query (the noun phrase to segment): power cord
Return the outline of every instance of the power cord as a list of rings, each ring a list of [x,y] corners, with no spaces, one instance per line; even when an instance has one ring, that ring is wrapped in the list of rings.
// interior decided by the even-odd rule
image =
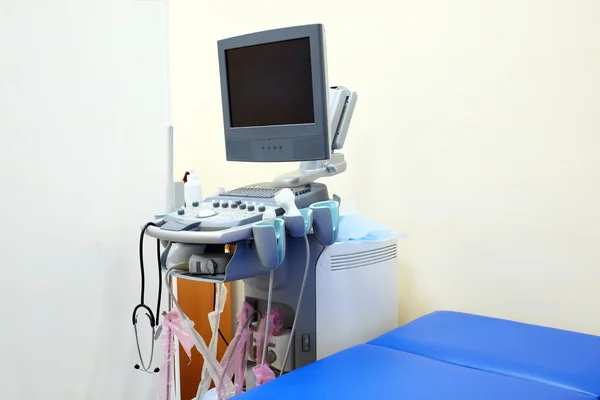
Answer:
[[[272,301],[272,294],[274,282],[274,274],[275,270],[271,268],[269,276],[269,285],[268,292],[267,307],[265,325],[265,334],[263,346],[262,359],[262,363],[266,364],[267,363],[266,359],[268,347],[269,335],[268,336]],[[292,333],[293,336],[293,330]]]

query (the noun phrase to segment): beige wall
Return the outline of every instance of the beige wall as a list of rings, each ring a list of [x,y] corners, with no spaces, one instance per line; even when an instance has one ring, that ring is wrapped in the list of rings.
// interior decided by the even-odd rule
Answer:
[[[167,37],[165,33],[165,8],[163,3],[115,0],[95,1],[68,0],[53,2],[0,0],[0,209],[4,211],[0,236],[1,263],[0,294],[2,305],[0,312],[0,399],[118,399],[157,400],[157,375],[143,373],[133,368],[139,359],[131,316],[140,299],[140,276],[138,250],[141,226],[166,205],[164,192],[167,175],[167,139],[165,86]],[[145,302],[154,310],[157,294],[156,249],[149,238],[144,243],[146,266]],[[139,341],[146,363],[153,341],[143,309],[139,315]],[[153,366],[162,366],[164,352],[157,341]],[[165,310],[168,296],[163,292],[161,310]]]
[[[345,85],[359,92],[359,101],[345,150],[349,164],[348,172],[326,182],[348,202],[355,202],[363,214],[409,235],[400,245],[400,317],[403,322],[435,309],[453,309],[551,325],[600,334],[600,105],[600,4],[597,0],[405,1],[224,1],[175,0],[171,2],[173,111],[176,134],[176,172],[197,167],[207,193],[219,186],[233,187],[268,179],[293,165],[253,165],[225,162],[216,45],[218,39],[252,31],[297,24],[323,22],[327,29],[329,83]]]

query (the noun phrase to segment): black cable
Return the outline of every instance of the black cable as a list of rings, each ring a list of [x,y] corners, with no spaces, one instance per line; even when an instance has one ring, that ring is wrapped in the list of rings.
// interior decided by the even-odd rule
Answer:
[[[217,285],[216,282],[213,286],[213,310],[215,309],[216,305],[216,291]],[[224,336],[219,326],[218,331],[218,332],[221,338],[226,345],[227,346],[229,346],[229,343]]]
[[[158,325],[160,317],[160,307],[162,295],[162,277],[161,258],[161,254],[160,250],[161,246],[160,241],[159,239],[156,240],[157,244],[157,252],[158,278],[158,295],[156,313],[156,325]]]
[[[143,228],[140,234],[139,245],[139,256],[141,279],[141,299],[140,304],[145,305],[145,270],[143,252],[143,246],[146,229],[150,226],[158,226],[153,222],[148,222]],[[160,316],[160,306],[162,294],[162,273],[160,257],[160,240],[157,239],[157,253],[158,275],[158,294],[156,312],[151,319],[153,319],[153,325],[158,327]]]
[[[226,345],[227,346],[229,346],[229,343],[224,336],[221,330],[219,329],[218,331],[221,338]]]
[[[141,295],[140,304],[144,304],[145,290],[145,271],[143,257],[143,242],[146,229],[153,223],[147,223],[143,228],[140,234],[139,245],[139,259],[141,278]]]

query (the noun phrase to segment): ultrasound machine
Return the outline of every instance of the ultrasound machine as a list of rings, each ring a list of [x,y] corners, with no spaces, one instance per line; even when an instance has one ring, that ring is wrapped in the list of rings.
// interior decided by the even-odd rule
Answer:
[[[250,326],[252,333],[244,346],[245,364],[244,391],[250,390],[256,383],[251,371],[259,358],[278,376],[375,337],[397,327],[398,304],[396,238],[391,236],[377,240],[339,240],[341,197],[329,193],[326,184],[317,181],[345,172],[348,165],[342,152],[357,101],[357,94],[344,86],[332,86],[328,83],[324,26],[315,24],[262,31],[220,40],[217,44],[221,89],[226,159],[231,162],[299,162],[297,169],[274,177],[270,182],[251,183],[189,204],[180,204],[144,227],[142,236],[158,239],[161,273],[167,277],[217,283],[244,280],[244,303],[254,311]],[[261,346],[266,357],[260,356],[257,334],[261,318],[277,309],[280,330]],[[216,359],[216,365],[208,366],[207,379],[221,384],[229,366]],[[152,313],[143,303],[134,313],[134,326],[141,312]],[[150,319],[158,337],[160,314]],[[196,336],[196,347],[215,352],[211,345],[204,346]]]

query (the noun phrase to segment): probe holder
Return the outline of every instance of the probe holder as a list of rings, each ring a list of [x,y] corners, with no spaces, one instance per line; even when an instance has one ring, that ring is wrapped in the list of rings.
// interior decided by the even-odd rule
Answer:
[[[313,219],[313,210],[309,208],[299,209],[300,215],[291,215],[284,214],[283,219],[284,217],[286,231],[293,237],[302,237],[308,234],[312,227]]]
[[[313,212],[313,228],[316,239],[322,246],[332,246],[337,240],[339,229],[339,202],[332,200],[328,200],[315,203],[310,206]]]
[[[253,224],[252,229],[254,241],[259,258],[263,266],[269,269],[276,269],[281,265],[285,257],[286,240],[285,227],[285,221],[279,217],[271,221],[261,221]]]

